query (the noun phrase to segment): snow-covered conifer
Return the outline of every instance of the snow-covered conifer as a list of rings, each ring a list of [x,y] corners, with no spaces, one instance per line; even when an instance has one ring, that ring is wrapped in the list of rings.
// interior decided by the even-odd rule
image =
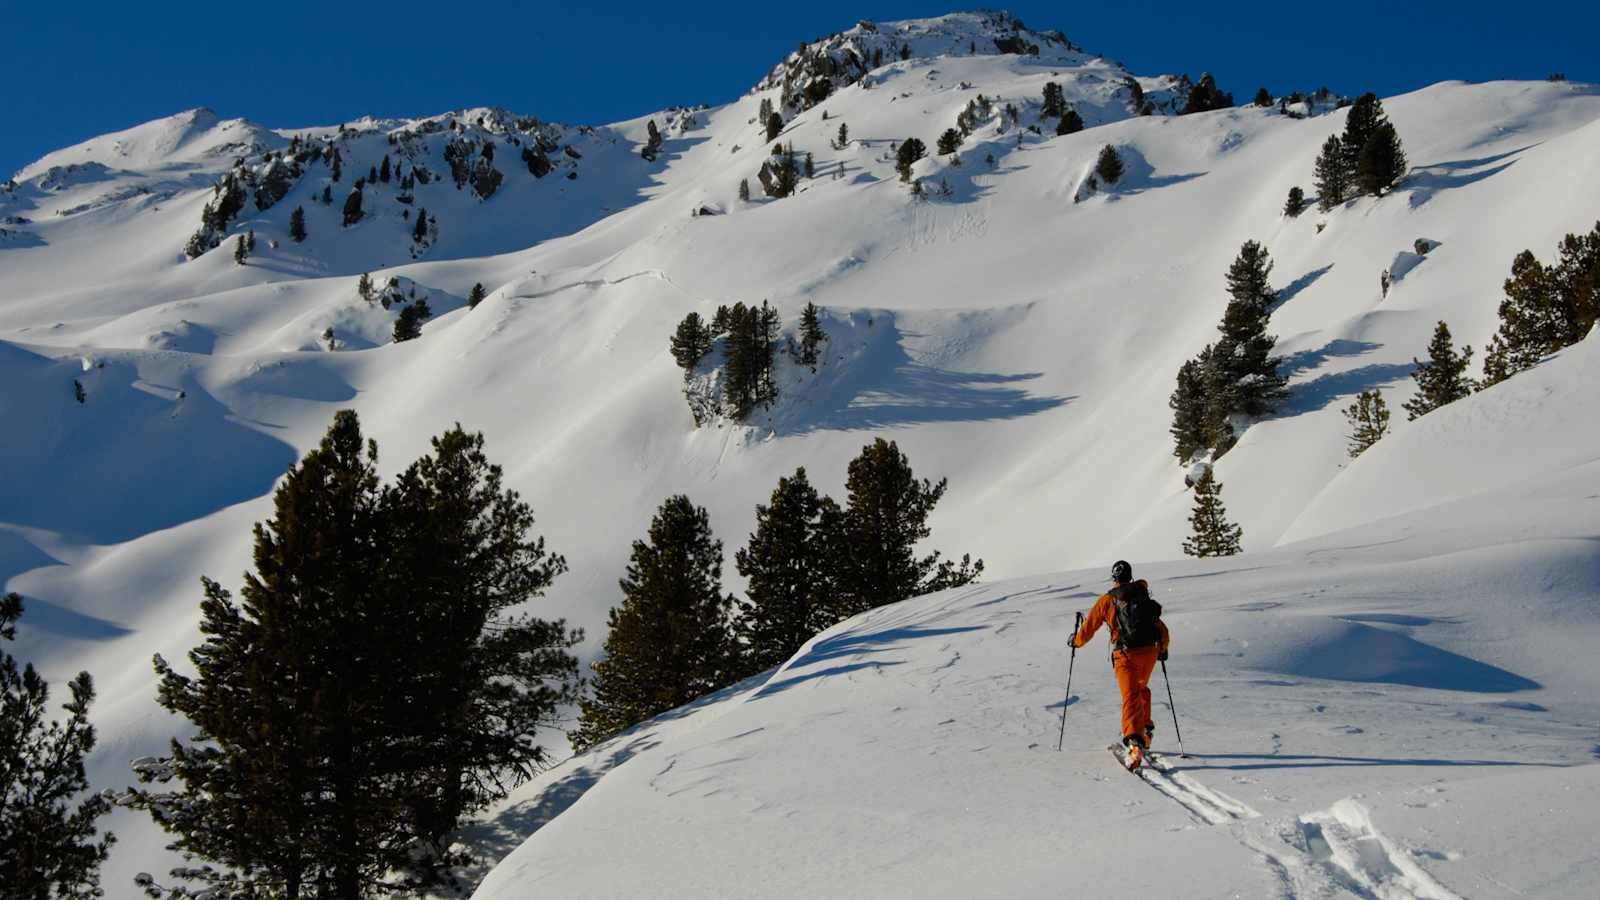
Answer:
[[[1186,555],[1202,558],[1235,555],[1242,552],[1242,528],[1228,521],[1221,496],[1222,484],[1216,481],[1211,469],[1207,467],[1194,486],[1195,504],[1190,519],[1193,534],[1181,544]]]

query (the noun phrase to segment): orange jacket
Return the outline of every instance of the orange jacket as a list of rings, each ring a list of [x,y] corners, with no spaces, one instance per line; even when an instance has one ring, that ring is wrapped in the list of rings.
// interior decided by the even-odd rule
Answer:
[[[1088,612],[1079,630],[1075,636],[1074,646],[1081,647],[1086,645],[1094,636],[1102,625],[1106,625],[1109,629],[1111,641],[1114,647],[1120,637],[1120,630],[1116,619],[1114,601],[1111,595],[1107,593],[1098,598]],[[1164,623],[1158,618],[1157,622],[1158,640],[1158,654],[1168,653],[1169,633]],[[1148,591],[1146,582],[1140,580],[1134,583],[1143,584]]]

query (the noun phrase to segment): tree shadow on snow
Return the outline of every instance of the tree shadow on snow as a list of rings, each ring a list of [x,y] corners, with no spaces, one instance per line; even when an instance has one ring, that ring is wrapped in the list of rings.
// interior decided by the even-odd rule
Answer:
[[[967,632],[988,630],[988,626],[976,625],[936,628],[909,626],[847,633],[816,642],[802,655],[797,657],[779,672],[783,676],[767,683],[752,696],[754,700],[785,691],[802,683],[868,669],[876,670],[904,664],[906,660],[875,660],[862,657],[903,648],[906,642]],[[855,661],[797,675],[798,670],[821,663],[847,657]]]
[[[768,422],[775,434],[787,436],[822,431],[874,431],[900,426],[945,422],[980,422],[1019,418],[1061,407],[1075,397],[1035,395],[1019,385],[1041,377],[1041,373],[994,373],[954,371],[915,361],[904,348],[904,339],[921,336],[899,330],[891,313],[878,313],[868,345],[859,356],[842,364],[826,359],[806,397],[789,406],[781,407]]]
[[[1415,209],[1429,202],[1440,192],[1468,186],[1485,180],[1508,169],[1518,161],[1513,159],[1484,170],[1457,174],[1448,163],[1414,168],[1405,178],[1398,189],[1410,191],[1408,201],[1411,208]]]
[[[1273,312],[1281,308],[1325,275],[1335,266],[1332,262],[1325,266],[1311,271],[1289,283],[1286,287],[1278,291],[1276,301],[1272,308]]]
[[[659,742],[648,735],[639,735],[604,754],[594,754],[588,764],[574,767],[570,773],[548,785],[535,796],[513,804],[492,818],[465,826],[454,836],[485,863],[492,864],[507,856],[536,832],[565,812],[608,773],[639,753],[657,746]]]

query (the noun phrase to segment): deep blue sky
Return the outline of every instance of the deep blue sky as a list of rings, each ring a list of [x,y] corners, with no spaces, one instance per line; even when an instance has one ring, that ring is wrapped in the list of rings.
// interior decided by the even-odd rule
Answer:
[[[799,4],[633,2],[561,4],[358,2],[189,3],[19,0],[0,4],[6,86],[0,89],[0,178],[53,149],[195,106],[209,106],[225,117],[244,116],[273,127],[337,123],[363,115],[424,115],[470,105],[498,105],[563,123],[604,123],[675,104],[732,101],[799,42],[837,31],[864,17],[880,20],[937,15],[963,7],[954,0],[814,0]],[[1513,7],[1471,0],[1448,3],[1357,0],[1311,3],[1137,1],[1097,4],[1017,2],[1005,6],[1035,29],[1061,28],[1073,41],[1146,75],[1209,71],[1243,103],[1263,84],[1277,93],[1326,85],[1341,93],[1396,94],[1444,79],[1540,78],[1562,70],[1573,80],[1600,81],[1599,4],[1572,2]]]

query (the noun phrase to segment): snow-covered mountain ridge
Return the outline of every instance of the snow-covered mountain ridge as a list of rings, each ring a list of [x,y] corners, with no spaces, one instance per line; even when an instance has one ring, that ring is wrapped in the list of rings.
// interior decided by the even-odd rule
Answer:
[[[269,131],[200,109],[56,152],[0,190],[0,587],[28,596],[19,652],[56,679],[93,672],[100,689],[97,784],[127,782],[126,760],[160,750],[176,726],[155,708],[150,655],[179,659],[195,640],[199,574],[232,583],[248,561],[249,523],[265,517],[268,491],[336,411],[357,408],[391,474],[458,420],[486,441],[571,567],[539,611],[589,628],[593,656],[629,544],[660,501],[678,491],[705,505],[731,557],[779,476],[800,465],[836,495],[848,460],[876,434],[908,452],[919,475],[951,479],[932,542],[983,557],[995,582],[950,607],[963,631],[945,678],[974,682],[960,699],[931,692],[1004,734],[1007,748],[1034,742],[1059,710],[1061,625],[1109,561],[1177,558],[1191,500],[1166,433],[1176,367],[1216,335],[1224,270],[1247,239],[1263,241],[1276,264],[1273,325],[1291,377],[1290,400],[1277,416],[1253,424],[1216,469],[1249,552],[1226,575],[1162,584],[1213,567],[1167,563],[1149,569],[1166,596],[1174,595],[1174,676],[1198,717],[1190,749],[1283,755],[1580,762],[1596,741],[1592,669],[1566,669],[1595,635],[1593,339],[1540,368],[1417,422],[1397,421],[1434,322],[1447,319],[1458,340],[1480,349],[1495,328],[1500,285],[1521,249],[1549,258],[1557,239],[1600,215],[1600,93],[1592,84],[1451,82],[1383,100],[1411,159],[1411,173],[1385,198],[1281,215],[1285,191],[1309,188],[1319,146],[1344,125],[1339,111],[1299,118],[1252,106],[1182,117],[1170,113],[1182,79],[1129,73],[1121,65],[986,14],[862,26],[810,43],[737,101],[581,129],[490,110]],[[856,851],[840,872],[912,872],[913,861],[953,857],[947,843],[917,844],[917,820],[895,806],[922,781],[955,786],[974,762],[937,735],[941,716],[907,726],[900,758],[932,747],[935,767],[904,775],[852,735],[931,682],[898,677],[945,661],[919,638],[905,664],[804,663],[804,656],[749,690],[859,664],[751,702],[745,693],[703,708],[780,734],[761,710],[798,697],[843,710],[838,731],[814,723],[818,759],[841,774],[835,800],[807,808],[799,783],[767,778],[763,766],[801,763],[769,744],[751,763],[729,764],[724,797],[770,783],[775,805],[812,824],[743,854],[794,874],[807,855]],[[766,299],[793,325],[809,301],[835,339],[815,378],[788,371],[777,402],[752,425],[694,425],[666,340],[685,313]],[[1155,794],[1102,773],[1108,735],[1104,671],[1083,688],[1081,756],[1068,769],[1028,769],[1036,760],[990,766],[1017,782],[990,795],[1008,802],[1040,790],[1036,774],[1068,797],[1006,819],[1004,804],[963,796],[961,813],[1001,835],[1050,820],[1076,795],[1086,810],[1114,814],[1133,788],[1163,841],[1188,844],[1178,869],[1252,895],[1258,881],[1227,881],[1242,844],[1197,826]],[[521,802],[585,769],[595,788],[539,831],[526,872],[588,871],[569,858],[640,805],[657,802],[643,786],[689,738],[598,777],[627,742],[572,761]],[[1381,785],[1421,789],[1430,773],[1469,776],[1492,770],[1342,765],[1192,774],[1277,823],[1331,809],[1342,798]],[[339,149],[343,173],[310,159],[282,199],[260,210],[252,196],[215,250],[189,260],[183,248],[241,157],[249,167],[301,145]],[[899,180],[890,147],[910,136],[932,146],[981,93],[998,112],[970,131],[960,159],[932,155],[912,168],[928,191],[919,199]],[[756,184],[772,143],[756,117],[764,99],[783,117],[781,141],[814,156],[815,176],[781,201]],[[1358,460],[1346,458],[1342,410],[1358,391],[1381,388],[1396,412],[1395,432]],[[408,343],[383,340],[399,310],[368,303],[356,291],[358,276],[425,290],[434,318]],[[1385,732],[1381,752],[1283,732],[1329,694],[1351,704],[1338,726]],[[106,884],[129,897],[128,873],[157,868],[161,836],[122,814],[110,823],[122,836]],[[1023,842],[994,856],[1035,881],[984,884],[950,876],[950,894],[1030,894],[1061,860]],[[404,203],[394,181],[364,190],[364,217],[345,228],[341,208],[353,184],[389,158],[438,175]],[[754,822],[750,840],[773,835],[759,815],[674,787],[661,813],[705,826]],[[487,200],[466,181],[459,189],[444,153],[453,140],[495,147],[492,165],[504,176]],[[1028,586],[1082,585],[1026,606],[1003,634],[964,603],[996,601]],[[1407,722],[1352,686],[1370,671],[1302,668],[1298,656],[1367,661]],[[1087,129],[1058,137],[1039,117],[1041,90],[1058,82]],[[1101,147],[1117,147],[1128,165],[1116,188],[1074,203]],[[1393,673],[1439,665],[1438,652],[1517,676],[1396,680]],[[876,634],[897,615],[925,628],[947,596],[845,625],[836,634]],[[642,865],[681,895],[729,894],[729,883]],[[831,815],[875,822],[890,849],[873,856],[870,835],[821,833]],[[1424,814],[1358,799],[1391,838]],[[824,894],[901,894],[903,881],[828,882]],[[1495,893],[1459,879],[1459,867],[1415,857],[1455,893]],[[520,153],[544,136],[554,170],[536,177]],[[439,220],[425,248],[413,239],[416,208]],[[1135,116],[1126,77],[1161,105]],[[253,229],[257,252],[239,265],[233,240]],[[1510,633],[1505,607],[1545,624]],[[1545,781],[1528,787],[1558,809],[1572,810]],[[625,883],[594,878],[591,895],[626,894]],[[652,119],[663,137],[654,161],[642,157]],[[1433,545],[1471,509],[1473,531]],[[806,98],[821,52],[830,84]],[[652,728],[699,728],[710,716],[685,716]],[[1399,258],[1420,238],[1437,244],[1424,258]],[[308,238],[288,232],[295,207],[304,208]],[[843,54],[886,57],[862,73]],[[795,881],[774,881],[769,894],[795,894]],[[465,301],[481,283],[489,296],[473,310]]]

